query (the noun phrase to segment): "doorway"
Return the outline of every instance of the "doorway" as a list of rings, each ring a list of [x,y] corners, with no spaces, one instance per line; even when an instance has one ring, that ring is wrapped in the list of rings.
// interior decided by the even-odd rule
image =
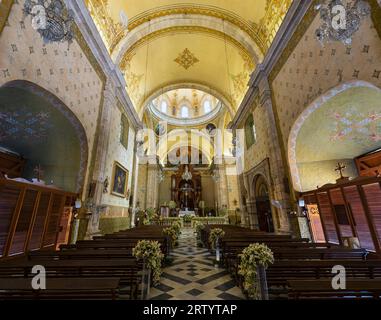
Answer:
[[[262,176],[259,176],[256,181],[256,205],[258,220],[259,227],[260,231],[271,233],[275,231],[273,222],[271,204],[269,194],[269,189],[265,180]]]

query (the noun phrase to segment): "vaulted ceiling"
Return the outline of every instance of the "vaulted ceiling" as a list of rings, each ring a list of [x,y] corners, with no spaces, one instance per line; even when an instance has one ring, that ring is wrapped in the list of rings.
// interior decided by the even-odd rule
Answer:
[[[87,5],[114,62],[119,65],[126,78],[127,90],[138,112],[145,106],[150,97],[164,88],[174,86],[187,88],[201,86],[219,94],[231,110],[236,110],[247,90],[248,80],[256,65],[261,62],[275,35],[290,5],[293,0],[188,0],[186,4],[172,0],[86,0]]]

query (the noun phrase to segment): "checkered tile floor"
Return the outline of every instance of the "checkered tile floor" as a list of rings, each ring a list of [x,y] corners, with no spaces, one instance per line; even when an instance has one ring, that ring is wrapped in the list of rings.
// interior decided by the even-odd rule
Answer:
[[[179,246],[173,250],[171,254],[174,259],[173,264],[169,267],[164,269],[163,272],[160,285],[151,289],[150,296],[152,300],[237,300],[244,299],[244,296],[225,269],[215,267],[213,261],[215,257],[210,254],[209,251],[203,248],[198,248],[196,244],[196,236],[193,229],[188,228],[183,229],[179,241]]]

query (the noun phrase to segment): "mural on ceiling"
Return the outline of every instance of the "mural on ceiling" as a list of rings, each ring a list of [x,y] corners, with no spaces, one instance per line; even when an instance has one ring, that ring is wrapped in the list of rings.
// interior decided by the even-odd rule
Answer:
[[[381,141],[381,114],[374,111],[368,113],[360,112],[354,107],[349,107],[349,110],[342,112],[338,111],[336,112],[332,112],[329,116],[334,119],[331,141],[342,141],[346,139],[365,146],[367,145],[371,145],[375,142]]]
[[[40,140],[47,137],[49,130],[52,126],[50,122],[50,115],[48,112],[40,111],[35,112],[31,111],[25,106],[21,106],[16,110],[0,111],[0,142],[9,140],[20,139],[31,140],[29,139]],[[4,110],[4,108],[0,106],[0,109]]]
[[[187,48],[185,48],[183,52],[179,54],[177,58],[174,61],[181,66],[186,70],[187,70],[194,65],[199,62],[200,62],[191,51]]]

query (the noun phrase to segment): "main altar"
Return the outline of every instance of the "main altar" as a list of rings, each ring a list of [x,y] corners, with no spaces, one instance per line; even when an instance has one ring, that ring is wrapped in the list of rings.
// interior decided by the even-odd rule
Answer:
[[[176,202],[177,206],[180,210],[178,214],[179,217],[188,216],[197,216],[199,211],[198,205],[201,200],[201,178],[200,174],[194,171],[193,166],[185,164],[180,166],[178,172],[171,177],[171,193],[172,201]]]

